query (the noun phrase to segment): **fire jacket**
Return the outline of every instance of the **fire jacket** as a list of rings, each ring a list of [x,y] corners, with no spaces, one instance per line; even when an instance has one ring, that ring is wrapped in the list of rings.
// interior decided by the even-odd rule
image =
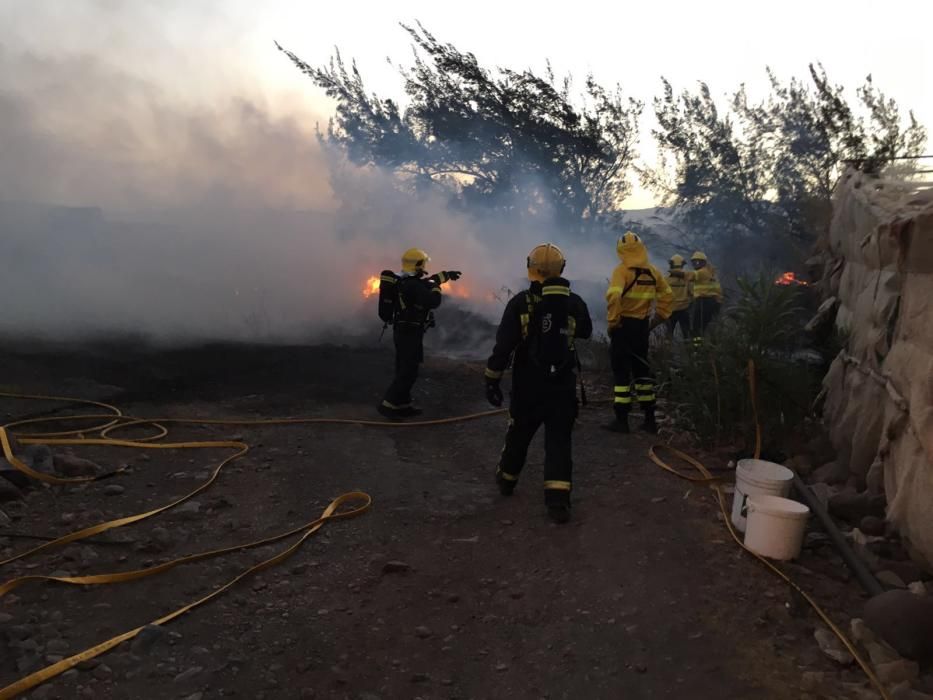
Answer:
[[[661,272],[648,262],[647,250],[641,240],[625,244],[619,254],[622,261],[613,271],[609,287],[606,293],[608,326],[611,331],[620,324],[623,318],[645,319],[649,317],[653,306],[660,319],[668,319],[672,311],[673,292]]]

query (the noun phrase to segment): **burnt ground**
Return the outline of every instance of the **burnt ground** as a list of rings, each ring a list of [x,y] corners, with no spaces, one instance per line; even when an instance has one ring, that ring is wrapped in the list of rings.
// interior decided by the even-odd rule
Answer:
[[[106,535],[107,544],[77,544],[4,566],[0,580],[31,573],[86,574],[134,569],[202,550],[252,541],[313,519],[334,496],[356,489],[373,495],[373,509],[355,519],[329,523],[289,561],[236,585],[222,597],[136,642],[129,642],[32,692],[35,698],[91,698],[592,698],[799,699],[804,671],[828,672],[833,697],[850,697],[863,678],[852,667],[842,671],[820,652],[812,635],[819,622],[786,588],[729,541],[710,490],[675,478],[646,460],[646,436],[620,437],[601,430],[606,408],[584,409],[575,438],[575,508],[570,525],[553,526],[543,512],[540,440],[513,499],[501,499],[491,480],[505,425],[503,416],[432,428],[374,428],[321,425],[258,428],[173,426],[170,440],[241,438],[253,445],[248,455],[229,465],[209,491],[196,497],[199,513],[165,513]],[[0,387],[111,399],[130,415],[211,417],[297,415],[377,418],[374,408],[388,379],[391,358],[383,349],[214,347],[168,352],[115,347],[3,351]],[[285,544],[186,565],[138,582],[101,586],[29,584],[0,599],[0,688],[36,668],[148,621],[202,596]],[[227,450],[152,451],[83,447],[75,451],[107,468],[127,463],[128,473],[86,486],[32,489],[21,504],[0,504],[13,520],[4,533],[58,536],[84,525],[153,508],[195,488]],[[430,358],[416,391],[429,418],[485,410],[479,364]],[[789,571],[844,625],[858,613],[862,595],[841,564],[824,550],[807,552]],[[57,408],[57,404],[0,399],[0,418],[5,421]],[[34,545],[33,540],[0,536],[0,554],[8,556]],[[403,562],[402,571],[386,572],[389,562]],[[113,483],[125,487],[118,495],[104,492]]]

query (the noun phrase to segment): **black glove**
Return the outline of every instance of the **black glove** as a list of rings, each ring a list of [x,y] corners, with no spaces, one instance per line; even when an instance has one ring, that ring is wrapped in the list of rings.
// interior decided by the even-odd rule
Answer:
[[[487,378],[486,381],[486,397],[488,402],[495,407],[501,407],[503,402],[503,395],[500,384],[500,380]]]
[[[456,281],[461,277],[462,273],[459,271],[451,270],[453,271],[445,271],[443,274],[450,280]]]

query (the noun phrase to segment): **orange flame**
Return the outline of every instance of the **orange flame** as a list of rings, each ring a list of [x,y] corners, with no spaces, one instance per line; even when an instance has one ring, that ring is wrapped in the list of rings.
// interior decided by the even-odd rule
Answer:
[[[454,297],[465,299],[471,298],[471,294],[469,288],[459,281],[455,282],[451,281],[443,286],[444,293]],[[362,294],[364,298],[369,298],[379,292],[380,286],[380,278],[377,276],[371,276],[363,283],[362,290]]]
[[[368,298],[379,292],[380,284],[380,278],[376,276],[370,276],[365,283],[362,292],[364,297]]]
[[[784,286],[790,286],[794,285],[803,286],[808,286],[808,282],[797,278],[795,272],[789,271],[780,275],[775,281],[775,285]]]

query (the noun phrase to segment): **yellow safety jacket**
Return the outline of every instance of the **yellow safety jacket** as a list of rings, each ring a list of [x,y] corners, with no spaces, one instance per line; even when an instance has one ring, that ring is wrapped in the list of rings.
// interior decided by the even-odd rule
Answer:
[[[619,254],[622,261],[614,270],[606,293],[608,326],[610,330],[618,326],[623,318],[646,319],[651,313],[652,307],[661,319],[670,318],[673,295],[671,288],[660,271],[648,262],[647,250],[642,242],[636,241],[624,245]]]
[[[665,279],[671,288],[673,295],[672,310],[676,312],[688,309],[692,301],[693,293],[693,285],[695,274],[693,271],[678,269],[671,269]]]
[[[722,302],[722,290],[715,270],[710,263],[695,272],[695,278],[693,286],[693,294],[694,298],[714,298],[718,301]]]

